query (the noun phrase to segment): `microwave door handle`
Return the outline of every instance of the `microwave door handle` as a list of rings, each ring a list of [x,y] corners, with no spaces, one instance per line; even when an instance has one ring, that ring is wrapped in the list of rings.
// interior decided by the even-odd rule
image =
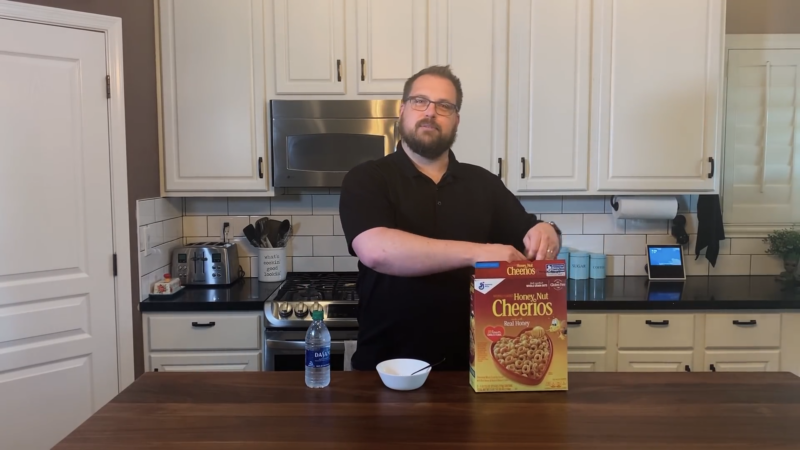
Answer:
[[[266,347],[270,349],[281,350],[305,350],[305,341],[290,341],[270,340],[266,340]],[[331,341],[331,353],[340,353],[344,351],[344,341]]]

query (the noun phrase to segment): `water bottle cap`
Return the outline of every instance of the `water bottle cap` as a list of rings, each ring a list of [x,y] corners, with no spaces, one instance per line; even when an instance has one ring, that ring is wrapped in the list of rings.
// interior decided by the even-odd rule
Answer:
[[[313,320],[322,320],[324,314],[322,310],[314,310],[316,311],[312,311],[311,315]]]

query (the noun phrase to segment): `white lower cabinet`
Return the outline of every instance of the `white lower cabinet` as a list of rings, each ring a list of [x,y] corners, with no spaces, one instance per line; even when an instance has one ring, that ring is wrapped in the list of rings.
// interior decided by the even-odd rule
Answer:
[[[658,351],[619,351],[618,358],[617,371],[622,372],[671,372],[692,371],[693,350],[668,351],[660,350]]]
[[[567,323],[568,349],[568,372],[601,372],[608,371],[613,362],[609,359],[612,355],[608,348],[608,314],[594,313],[569,313]]]
[[[143,339],[145,371],[263,371],[263,311],[251,312],[157,312],[143,314]]]
[[[194,372],[217,371],[261,371],[263,357],[261,352],[165,352],[163,353],[151,353],[149,364],[153,372]]]
[[[706,371],[719,372],[774,372],[779,370],[780,358],[780,350],[776,349],[772,350],[733,350],[715,351],[709,350],[705,351],[704,366]]]
[[[608,356],[608,352],[606,349],[598,350],[576,350],[568,349],[568,372],[604,372],[609,371],[606,363]]]

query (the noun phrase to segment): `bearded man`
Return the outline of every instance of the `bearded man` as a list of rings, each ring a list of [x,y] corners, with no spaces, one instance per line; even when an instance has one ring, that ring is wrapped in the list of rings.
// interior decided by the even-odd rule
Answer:
[[[340,201],[340,218],[350,254],[359,258],[357,290],[359,297],[358,317],[359,325],[357,348],[350,362],[355,370],[373,370],[381,361],[397,358],[413,358],[433,363],[445,360],[437,369],[467,370],[469,365],[470,276],[475,263],[485,261],[515,261],[556,258],[561,245],[561,233],[553,222],[543,222],[528,212],[497,176],[485,169],[458,161],[452,148],[456,140],[463,95],[460,81],[447,66],[432,66],[422,70],[406,81],[399,113],[400,140],[394,153],[356,166],[343,179]]]

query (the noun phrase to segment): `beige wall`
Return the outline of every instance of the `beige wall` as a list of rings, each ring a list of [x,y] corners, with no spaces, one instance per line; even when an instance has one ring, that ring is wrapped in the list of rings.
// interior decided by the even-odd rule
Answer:
[[[773,34],[800,33],[800,0],[727,0],[726,33],[731,34]]]

